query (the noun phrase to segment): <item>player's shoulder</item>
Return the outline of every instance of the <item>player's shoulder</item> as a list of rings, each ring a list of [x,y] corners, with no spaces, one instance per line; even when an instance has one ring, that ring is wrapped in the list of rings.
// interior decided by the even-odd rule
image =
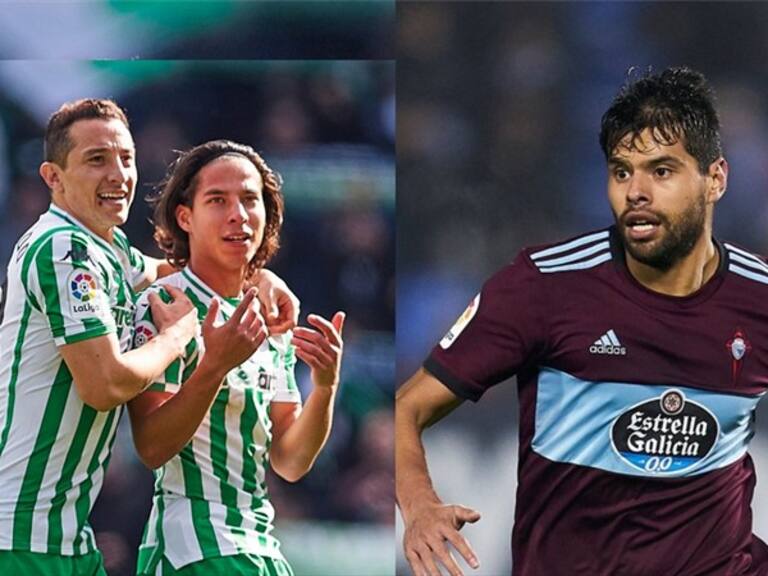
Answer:
[[[552,274],[556,273],[589,270],[602,265],[612,259],[611,236],[611,228],[590,231],[556,242],[531,246],[523,249],[518,258],[523,260],[537,272],[541,274]]]
[[[764,255],[760,255],[734,243],[730,242],[723,242],[722,246],[726,256],[728,274],[729,273],[754,282],[757,284],[768,287],[768,262]]]

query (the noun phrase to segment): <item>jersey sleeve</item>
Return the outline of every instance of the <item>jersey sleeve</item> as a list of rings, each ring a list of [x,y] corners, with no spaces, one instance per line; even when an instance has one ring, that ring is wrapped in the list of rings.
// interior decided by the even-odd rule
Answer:
[[[516,374],[523,366],[539,357],[546,346],[547,324],[545,286],[542,276],[522,252],[512,264],[502,269],[484,283],[482,289],[425,361],[424,368],[460,397],[477,402],[487,389]]]
[[[276,372],[275,395],[271,401],[284,402],[301,402],[301,395],[296,382],[295,375],[295,368],[296,362],[295,347],[290,344],[291,332],[280,336],[280,343],[277,347],[276,362]]]
[[[133,349],[137,348],[143,345],[157,335],[158,330],[153,320],[148,298],[150,293],[156,292],[164,302],[170,301],[169,294],[155,285],[142,292],[137,302],[134,319],[134,328]],[[148,386],[145,390],[177,393],[183,381],[190,351],[188,346],[186,354],[174,360],[157,379]]]
[[[32,306],[46,316],[56,345],[60,346],[116,332],[116,326],[112,315],[108,296],[111,279],[106,269],[98,264],[94,255],[97,249],[85,234],[70,230],[65,230],[52,235],[33,251],[26,253],[22,267],[22,280],[26,294]]]

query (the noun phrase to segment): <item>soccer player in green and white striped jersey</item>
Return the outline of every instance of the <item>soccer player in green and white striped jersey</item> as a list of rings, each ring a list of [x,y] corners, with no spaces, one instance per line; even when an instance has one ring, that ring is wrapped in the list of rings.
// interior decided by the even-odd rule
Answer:
[[[130,350],[135,292],[172,268],[133,249],[117,226],[125,223],[137,181],[134,145],[125,114],[113,101],[87,99],[65,104],[50,118],[45,137],[46,159],[39,171],[52,193],[52,207],[18,240],[9,266],[0,314],[4,315],[0,329],[0,574],[102,574],[103,567],[87,517],[100,490],[123,403],[140,392],[182,353],[198,326],[192,302],[171,286],[172,304],[152,296],[151,305],[160,335],[142,349]],[[261,274],[260,286],[281,308],[280,320],[290,324],[292,297],[277,276]]]
[[[130,247],[124,235],[116,227],[126,221],[136,182],[134,146],[124,112],[111,101],[84,100],[62,106],[51,118],[46,134],[46,160],[39,171],[52,192],[52,207],[17,241],[8,270],[3,322],[0,330],[0,572],[6,574],[93,574],[104,573],[87,517],[101,486],[119,418],[119,405],[138,394],[181,353],[198,325],[191,303],[179,291],[172,291],[173,304],[154,300],[152,306],[158,321],[159,335],[145,348],[131,350],[134,290],[155,277],[156,266]]]
[[[271,533],[274,512],[267,495],[265,473],[269,464],[281,476],[293,482],[308,472],[329,435],[343,347],[341,335],[344,314],[338,311],[331,322],[311,314],[308,319],[315,329],[297,327],[292,335],[267,336],[261,317],[249,304],[252,294],[243,295],[244,282],[255,269],[261,268],[277,249],[283,209],[280,179],[250,147],[221,139],[198,146],[181,156],[171,168],[155,205],[156,236],[170,261],[185,268],[164,280],[188,295],[196,307],[202,328],[180,359],[174,362],[150,388],[129,403],[135,443],[144,463],[155,470],[156,482],[153,506],[139,554],[138,573],[167,576],[172,574],[203,575],[227,574],[288,575],[292,573]],[[142,296],[137,306],[136,343],[140,345],[157,333],[148,298]],[[309,364],[314,387],[303,408],[293,374],[296,356]],[[160,287],[151,287],[148,292],[168,297]]]

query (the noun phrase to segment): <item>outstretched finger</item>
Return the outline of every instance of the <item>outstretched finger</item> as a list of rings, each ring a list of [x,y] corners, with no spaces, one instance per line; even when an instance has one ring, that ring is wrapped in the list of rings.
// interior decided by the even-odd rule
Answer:
[[[341,340],[342,336],[343,328],[346,316],[346,313],[342,311],[337,311],[334,315],[332,319],[332,324],[336,330],[338,335]]]
[[[457,563],[454,556],[448,549],[443,540],[435,543],[431,546],[434,554],[440,562],[448,571],[451,576],[464,576],[463,572]]]
[[[322,363],[329,366],[334,364],[334,359],[331,355],[333,351],[322,349],[324,348],[309,341],[304,340],[297,337],[294,337],[291,342],[295,347],[318,358]]]
[[[324,335],[326,339],[334,345],[339,346],[341,345],[340,335],[333,324],[326,319],[318,315],[310,314],[307,318],[308,323],[316,327]]]
[[[442,576],[440,571],[435,562],[433,556],[433,550],[425,543],[422,547],[417,550],[421,560],[426,569],[426,571],[429,576]]]
[[[307,364],[310,368],[318,370],[322,370],[324,366],[318,358],[311,354],[297,347],[295,353],[298,358]]]
[[[415,550],[405,550],[405,556],[411,568],[412,574],[414,576],[428,576],[427,571],[423,564],[419,555]]]
[[[205,318],[203,322],[203,328],[208,330],[214,327],[214,323],[220,306],[219,302],[217,298],[212,298],[211,302],[209,306],[208,311]]]
[[[467,539],[455,530],[444,530],[443,535],[461,555],[469,566],[475,569],[479,568],[479,562],[475,553]]]
[[[246,311],[250,309],[251,304],[258,293],[257,289],[251,286],[247,291],[243,299],[237,307],[230,320],[234,322],[239,324],[242,318]]]

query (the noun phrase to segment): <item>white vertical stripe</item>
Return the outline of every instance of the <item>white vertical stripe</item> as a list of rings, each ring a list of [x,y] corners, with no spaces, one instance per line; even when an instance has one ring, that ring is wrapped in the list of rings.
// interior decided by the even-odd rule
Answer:
[[[611,345],[611,342],[607,335],[603,335],[600,340],[601,344],[608,346]]]
[[[171,498],[165,497],[166,506],[162,524],[163,535],[165,540],[165,555],[174,566],[182,565],[203,558],[203,554],[194,530],[194,525],[190,501],[183,498]]]
[[[607,335],[611,341],[611,343],[615,346],[620,346],[620,343],[613,329],[610,329],[607,333]]]

